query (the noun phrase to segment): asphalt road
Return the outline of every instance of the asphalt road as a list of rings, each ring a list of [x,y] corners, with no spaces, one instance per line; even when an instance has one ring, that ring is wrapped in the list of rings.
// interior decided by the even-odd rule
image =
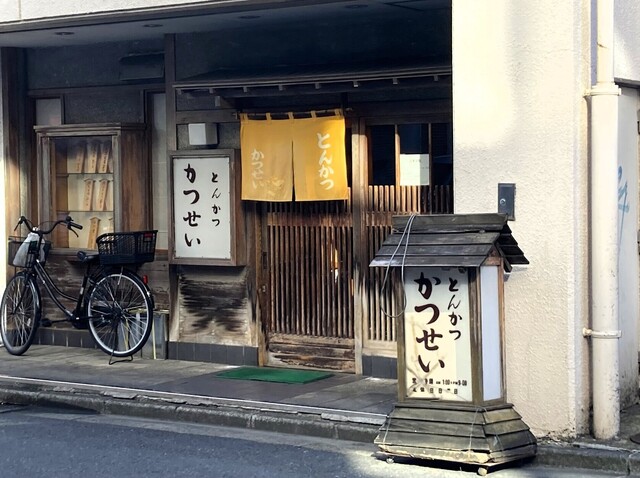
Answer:
[[[231,428],[95,414],[86,411],[4,406],[0,405],[0,478],[34,477],[63,478],[88,477],[238,477],[284,478],[293,477],[322,477],[429,478],[476,477],[475,469],[451,466],[447,469],[425,466],[425,462],[388,462],[377,456],[373,445]],[[488,476],[521,478],[552,477],[619,476],[525,466],[495,471]]]

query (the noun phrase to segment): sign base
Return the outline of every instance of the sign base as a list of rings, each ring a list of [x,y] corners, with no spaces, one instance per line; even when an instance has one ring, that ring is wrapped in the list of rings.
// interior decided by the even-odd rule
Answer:
[[[420,401],[398,402],[379,432],[374,442],[385,455],[445,461],[476,465],[485,471],[490,467],[535,456],[537,448],[537,440],[510,403],[491,406],[481,406],[439,403]]]

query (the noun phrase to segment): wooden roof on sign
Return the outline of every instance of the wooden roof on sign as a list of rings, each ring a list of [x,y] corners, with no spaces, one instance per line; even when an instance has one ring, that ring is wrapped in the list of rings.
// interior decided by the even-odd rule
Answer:
[[[508,226],[506,214],[483,214],[421,215],[393,217],[393,231],[383,243],[370,264],[373,267],[389,266],[393,267],[410,266],[461,267],[480,267],[487,258],[497,255],[502,257],[505,270],[509,272],[514,264],[529,264]]]

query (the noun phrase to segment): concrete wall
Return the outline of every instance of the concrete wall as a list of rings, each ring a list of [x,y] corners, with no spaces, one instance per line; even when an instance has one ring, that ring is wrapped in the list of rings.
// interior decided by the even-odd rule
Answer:
[[[87,45],[70,45],[62,47],[32,48],[26,50],[26,56],[28,75],[28,89],[41,89],[83,87],[129,84],[120,79],[121,67],[120,60],[129,55],[163,51],[164,45],[162,40],[147,40],[145,41],[128,41]]]
[[[515,237],[531,264],[525,267],[516,267],[505,283],[507,398],[537,435],[568,435],[587,432],[589,407],[587,341],[581,336],[588,319],[588,273],[587,104],[582,95],[590,87],[589,66],[583,59],[589,58],[589,10],[587,1],[559,2],[552,0],[529,2],[453,0],[453,79],[455,212],[497,212],[497,184],[503,182],[516,183],[515,220],[511,225]]]
[[[637,113],[640,107],[637,89],[624,88],[619,103],[619,145],[618,154],[619,160],[618,185],[619,275],[619,325],[622,332],[620,342],[620,376],[622,405],[627,406],[636,402],[638,394],[638,320],[639,306],[638,221],[638,149],[639,143],[637,125]]]
[[[638,30],[640,23],[640,3],[636,0],[617,0],[614,2],[615,12],[615,42],[614,46],[615,58],[615,76],[618,81],[631,82],[636,84],[640,84],[640,41],[638,35]]]

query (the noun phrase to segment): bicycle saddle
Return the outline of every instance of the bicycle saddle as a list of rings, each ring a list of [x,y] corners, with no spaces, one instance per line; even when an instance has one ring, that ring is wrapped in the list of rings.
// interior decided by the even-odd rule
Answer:
[[[98,260],[99,254],[98,252],[93,252],[81,250],[77,252],[77,257],[80,262],[85,263],[91,262],[97,260]]]

